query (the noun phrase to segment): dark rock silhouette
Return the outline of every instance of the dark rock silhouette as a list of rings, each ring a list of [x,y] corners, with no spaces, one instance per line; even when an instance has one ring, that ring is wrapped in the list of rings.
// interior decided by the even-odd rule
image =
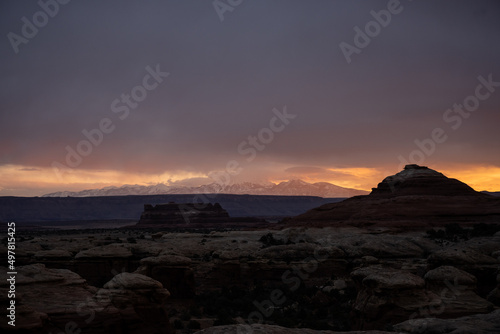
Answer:
[[[338,203],[326,204],[311,210],[283,223],[288,226],[333,226],[342,225],[365,226],[375,225],[407,228],[429,226],[441,226],[448,223],[457,223],[468,224],[481,222],[488,223],[500,221],[500,198],[478,192],[462,182],[448,177],[434,170],[419,165],[406,165],[404,170],[392,176],[386,177],[369,195],[353,197]]]
[[[392,197],[403,196],[422,196],[426,195],[433,196],[459,196],[476,195],[480,194],[464,183],[455,179],[448,178],[443,174],[424,166],[412,164],[404,166],[404,170],[392,176],[386,177],[383,181],[378,184],[377,188],[372,189],[371,195],[375,195]]]
[[[17,267],[19,274],[16,281],[18,289],[16,326],[15,331],[21,333],[61,333],[63,329],[72,328],[71,333],[123,333],[123,328],[127,328],[127,332],[134,333],[140,332],[172,334],[168,317],[162,306],[171,293],[163,287],[161,283],[149,277],[135,273],[122,273],[115,276],[100,289],[89,285],[82,277],[71,271],[64,269],[50,269],[38,263],[30,265]],[[3,332],[13,330],[3,321],[0,325]],[[0,271],[5,276],[4,268],[0,266]],[[2,283],[0,288],[5,289]]]
[[[263,219],[252,217],[239,217],[231,218],[226,210],[222,208],[219,203],[211,204],[213,203],[186,203],[176,204],[174,201],[167,204],[159,204],[155,206],[148,204],[144,205],[144,209],[139,222],[134,228],[154,228],[158,227],[167,228],[207,228],[230,227],[264,227],[268,223]]]
[[[228,221],[229,217],[228,212],[221,207],[219,203],[211,204],[211,203],[199,205],[198,204],[190,203],[177,204],[173,202],[166,204],[159,204],[155,206],[148,204],[144,205],[144,211],[141,216],[139,223],[140,225],[146,224],[151,225],[162,224],[195,223],[219,223]]]

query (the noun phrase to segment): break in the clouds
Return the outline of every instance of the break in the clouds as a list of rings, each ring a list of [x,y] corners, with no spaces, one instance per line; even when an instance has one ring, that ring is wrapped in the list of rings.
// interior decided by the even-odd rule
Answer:
[[[500,6],[497,1],[349,1],[261,0],[247,1],[220,16],[211,1],[65,1],[47,0],[22,2],[11,0],[0,4],[0,30],[3,37],[0,50],[0,146],[1,194],[37,194],[51,189],[87,188],[94,185],[142,182],[205,182],[211,173],[225,170],[228,161],[237,161],[242,170],[233,180],[274,181],[293,177],[370,188],[380,175],[397,171],[401,157],[408,160],[415,150],[423,152],[420,162],[433,168],[455,170],[460,166],[467,166],[468,170],[492,170],[500,166],[498,126],[500,99],[500,43]],[[366,31],[367,24],[396,3],[402,9],[375,33]],[[282,129],[277,120],[272,126],[273,110],[284,107],[297,117]],[[468,97],[475,96],[480,76],[493,82],[480,93],[490,92],[489,98],[478,100],[477,108]],[[365,45],[347,61],[340,45],[344,42],[354,46],[364,38]],[[256,157],[251,160],[237,148],[254,137]],[[71,169],[60,178],[48,176],[55,161]],[[68,148],[80,154],[81,161],[68,165]],[[467,104],[472,111],[445,113],[456,104]],[[437,128],[442,129],[447,139],[437,143],[432,132]],[[13,48],[12,33],[26,39]],[[367,176],[353,173],[365,169],[375,171]],[[32,32],[26,24],[39,24]],[[363,31],[369,37],[357,36],[357,31]],[[51,12],[44,21],[43,10]]]

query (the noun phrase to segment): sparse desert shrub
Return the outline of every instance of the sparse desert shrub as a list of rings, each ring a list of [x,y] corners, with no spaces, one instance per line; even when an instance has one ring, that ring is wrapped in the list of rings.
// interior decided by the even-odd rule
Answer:
[[[127,240],[129,243],[133,243],[133,244],[137,243],[137,242],[136,238],[132,237],[128,237]]]

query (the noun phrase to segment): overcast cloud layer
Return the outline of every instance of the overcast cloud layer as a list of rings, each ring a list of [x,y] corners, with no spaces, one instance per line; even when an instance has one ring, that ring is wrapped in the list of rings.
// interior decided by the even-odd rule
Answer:
[[[108,183],[97,177],[100,171],[115,172],[123,176],[108,181],[113,184],[142,182],[172,182],[190,178],[201,181],[215,171],[224,170],[228,161],[236,160],[244,170],[234,180],[269,181],[300,177],[369,189],[371,182],[399,169],[401,155],[406,160],[417,147],[414,141],[428,139],[435,128],[442,128],[447,140],[436,145],[435,153],[425,155],[424,164],[436,169],[482,168],[500,173],[500,86],[459,124],[442,119],[446,111],[475,93],[479,76],[500,83],[500,3],[496,1],[400,1],[399,10],[361,52],[352,54],[349,64],[339,45],[342,41],[354,46],[355,25],[364,30],[365,24],[374,19],[370,12],[387,9],[388,1],[248,0],[219,16],[211,1],[72,1],[59,7],[59,12],[15,53],[7,34],[11,32],[22,36],[23,16],[30,21],[41,8],[37,1],[10,1],[0,3],[0,30],[2,34],[0,74],[0,195],[28,195]],[[96,129],[103,118],[110,118],[114,128],[74,170],[79,179],[54,178],[51,166],[55,161],[66,165],[66,146],[74,148],[85,138],[81,131]],[[123,121],[111,108],[113,101],[142,83],[148,67],[169,73]],[[271,124],[275,109],[282,111],[285,105],[288,113],[296,116],[249,162],[250,154],[240,154],[237,149],[241,143]],[[366,179],[356,182],[357,175]]]

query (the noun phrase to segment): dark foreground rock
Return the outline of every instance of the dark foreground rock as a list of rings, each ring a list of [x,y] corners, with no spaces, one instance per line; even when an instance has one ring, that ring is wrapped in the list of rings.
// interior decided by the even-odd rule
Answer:
[[[500,309],[487,314],[481,314],[453,319],[445,319],[427,318],[411,320],[406,321],[394,326],[392,331],[380,331],[376,330],[370,331],[351,331],[347,332],[327,331],[320,331],[308,329],[293,329],[277,326],[256,324],[250,325],[240,325],[218,326],[196,332],[196,334],[387,334],[391,333],[408,334],[483,334],[500,333]]]
[[[434,303],[441,304],[437,296],[431,292],[426,290],[424,280],[420,277],[405,271],[385,267],[376,265],[365,267],[354,271],[351,275],[357,284],[359,293],[353,306],[353,312],[358,313],[355,317],[357,320],[353,327],[356,329],[365,329],[382,328],[388,324],[393,324],[407,319],[413,314],[418,314],[418,311]]]
[[[496,310],[487,314],[480,314],[453,319],[445,319],[429,318],[409,320],[394,326],[394,330],[404,333],[417,334],[429,333],[450,334],[463,334],[468,333],[481,334],[500,333],[500,310]]]
[[[115,230],[94,232],[73,232],[62,235],[51,233],[30,236],[26,234],[17,242],[18,280],[18,314],[19,326],[34,333],[50,332],[60,334],[67,323],[84,333],[166,333],[169,325],[177,330],[175,334],[190,334],[200,329],[261,320],[263,325],[275,325],[280,327],[255,327],[264,330],[296,331],[306,333],[305,329],[343,332],[354,331],[389,331],[394,326],[410,319],[428,318],[453,319],[476,314],[487,314],[498,308],[498,276],[500,248],[500,235],[451,240],[430,239],[424,231],[397,233],[390,229],[346,228],[295,228],[278,231],[218,231],[194,233],[177,233],[139,230],[135,231]],[[96,279],[110,276],[100,284],[90,284],[87,276]],[[2,300],[7,296],[5,283],[0,284]],[[0,252],[6,254],[6,248],[0,244]]]
[[[252,324],[254,325],[240,325],[218,326],[196,332],[196,334],[394,334],[394,332],[378,331],[355,331],[343,332],[325,331],[321,331],[303,328],[298,329],[294,329],[270,325]]]
[[[34,333],[123,333],[125,327],[130,334],[141,331],[147,333],[172,333],[167,315],[162,307],[169,293],[160,283],[144,275],[128,273],[123,273],[116,276],[101,289],[89,286],[85,280],[75,273],[65,269],[47,269],[42,263],[17,267],[16,288],[16,306],[17,310],[15,327],[8,326],[5,321],[1,321],[0,328],[4,330]],[[6,283],[0,283],[1,297],[5,298],[7,290]],[[6,268],[2,268],[2,277],[6,275]],[[4,307],[1,316],[6,319]]]

